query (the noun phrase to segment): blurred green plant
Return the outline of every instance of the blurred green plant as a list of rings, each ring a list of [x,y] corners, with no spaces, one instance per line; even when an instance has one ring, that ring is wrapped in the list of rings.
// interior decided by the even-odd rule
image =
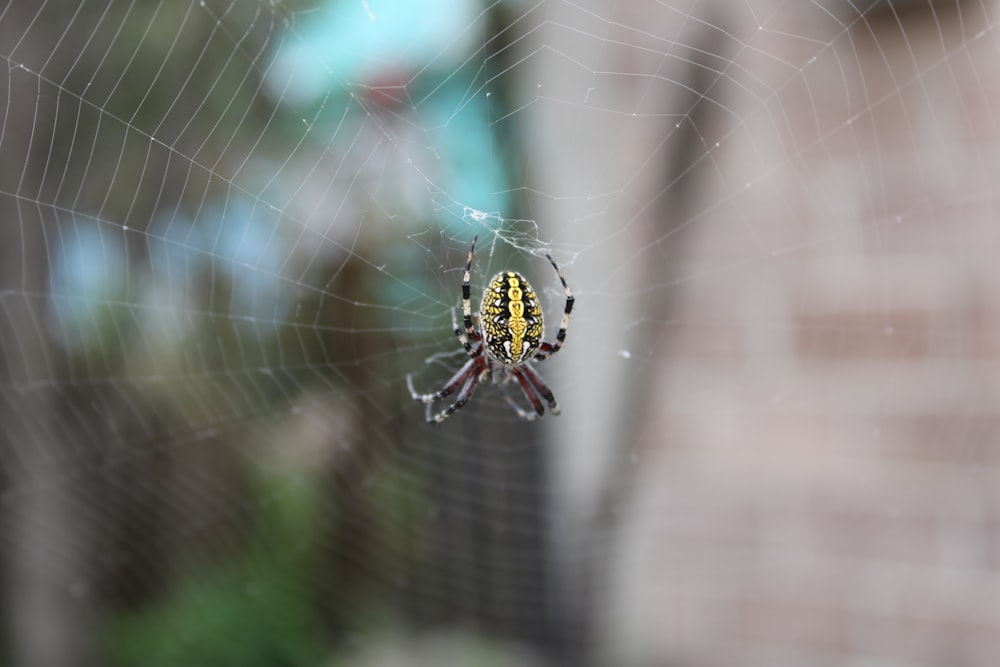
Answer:
[[[320,664],[328,653],[310,589],[316,581],[308,566],[309,550],[299,546],[307,543],[316,530],[318,497],[311,483],[287,480],[262,482],[258,497],[271,499],[258,505],[254,535],[244,553],[227,563],[193,571],[189,562],[182,568],[191,573],[170,584],[165,596],[153,605],[136,611],[124,611],[109,621],[103,647],[108,665],[145,665],[153,667],[238,665],[242,667],[275,667]]]
[[[198,569],[188,560],[177,564],[186,574],[169,583],[162,598],[141,609],[120,611],[108,620],[103,638],[103,663],[115,666],[184,667],[192,666],[287,667],[338,663],[334,649],[347,634],[386,635],[399,631],[397,620],[392,612],[392,589],[374,587],[362,577],[336,571],[337,562],[315,546],[325,526],[337,525],[336,514],[323,497],[320,475],[273,473],[257,482],[252,496],[263,500],[256,503],[253,533],[242,553],[228,562]],[[390,569],[403,577],[421,551],[411,548],[426,512],[417,483],[390,466],[371,473],[363,489],[364,503],[370,507],[373,533],[389,553],[398,554]],[[334,612],[333,622],[323,616],[324,606]]]
[[[306,582],[290,568],[285,571],[249,560],[219,571],[193,577],[177,586],[167,600],[152,609],[117,619],[111,625],[106,648],[109,663],[115,665],[184,666],[197,665],[239,665],[243,667],[274,667],[318,664],[326,653],[313,615],[303,591]]]

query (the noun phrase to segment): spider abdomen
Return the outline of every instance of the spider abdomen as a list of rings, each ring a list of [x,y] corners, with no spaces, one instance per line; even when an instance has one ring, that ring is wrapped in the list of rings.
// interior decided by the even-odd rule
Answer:
[[[507,366],[520,365],[530,360],[538,349],[543,333],[543,317],[536,294],[526,279],[517,272],[507,271],[498,274],[492,279],[484,291],[480,312],[482,334],[486,348],[491,357]]]

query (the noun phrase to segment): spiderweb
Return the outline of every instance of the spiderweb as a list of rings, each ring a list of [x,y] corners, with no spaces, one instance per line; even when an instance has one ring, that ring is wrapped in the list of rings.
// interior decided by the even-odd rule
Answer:
[[[7,2],[0,11],[0,58],[7,64],[0,129],[0,410],[0,554],[6,665],[393,665],[397,664],[988,665],[1000,653],[997,368],[1000,334],[995,267],[1000,164],[998,7],[990,0],[574,2],[410,2],[402,0],[86,1]],[[470,241],[479,237],[472,273],[473,309],[487,280],[502,269],[522,272],[539,293],[551,341],[566,298],[544,255],[557,260],[577,298],[564,349],[536,367],[557,396],[563,413],[527,423],[507,403],[530,407],[516,385],[483,384],[466,406],[435,427],[407,391],[407,374],[421,393],[438,390],[468,359],[451,329]]]

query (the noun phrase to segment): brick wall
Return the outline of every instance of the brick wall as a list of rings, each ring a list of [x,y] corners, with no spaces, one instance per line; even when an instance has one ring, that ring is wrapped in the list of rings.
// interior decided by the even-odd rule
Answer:
[[[644,665],[1000,665],[1000,220],[1000,49],[993,3],[964,2],[866,17],[846,32],[810,2],[772,15],[763,34],[746,39],[725,101],[738,119],[711,160],[679,269],[671,322],[653,354],[658,369],[638,456],[640,461],[622,505],[599,618],[610,661]]]

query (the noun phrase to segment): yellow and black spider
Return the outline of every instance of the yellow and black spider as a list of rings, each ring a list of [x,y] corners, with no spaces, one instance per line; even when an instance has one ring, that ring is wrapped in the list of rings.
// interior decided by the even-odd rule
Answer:
[[[574,297],[560,269],[550,256],[546,255],[563,286],[566,298],[561,324],[554,343],[543,341],[543,315],[537,296],[528,281],[517,272],[503,271],[494,276],[484,291],[479,314],[479,328],[474,327],[471,305],[471,269],[477,236],[470,247],[462,287],[462,302],[464,331],[459,327],[454,307],[451,314],[454,331],[470,359],[437,393],[419,395],[414,389],[411,375],[407,375],[407,385],[414,400],[427,404],[426,418],[429,423],[440,423],[468,402],[480,382],[488,378],[499,385],[516,379],[535,412],[525,411],[507,396],[507,400],[521,418],[531,420],[543,415],[545,410],[540,398],[544,398],[553,414],[559,414],[559,408],[551,391],[528,363],[533,360],[541,361],[556,353],[563,345],[574,302]],[[432,403],[458,390],[456,401],[437,414],[431,414]]]

